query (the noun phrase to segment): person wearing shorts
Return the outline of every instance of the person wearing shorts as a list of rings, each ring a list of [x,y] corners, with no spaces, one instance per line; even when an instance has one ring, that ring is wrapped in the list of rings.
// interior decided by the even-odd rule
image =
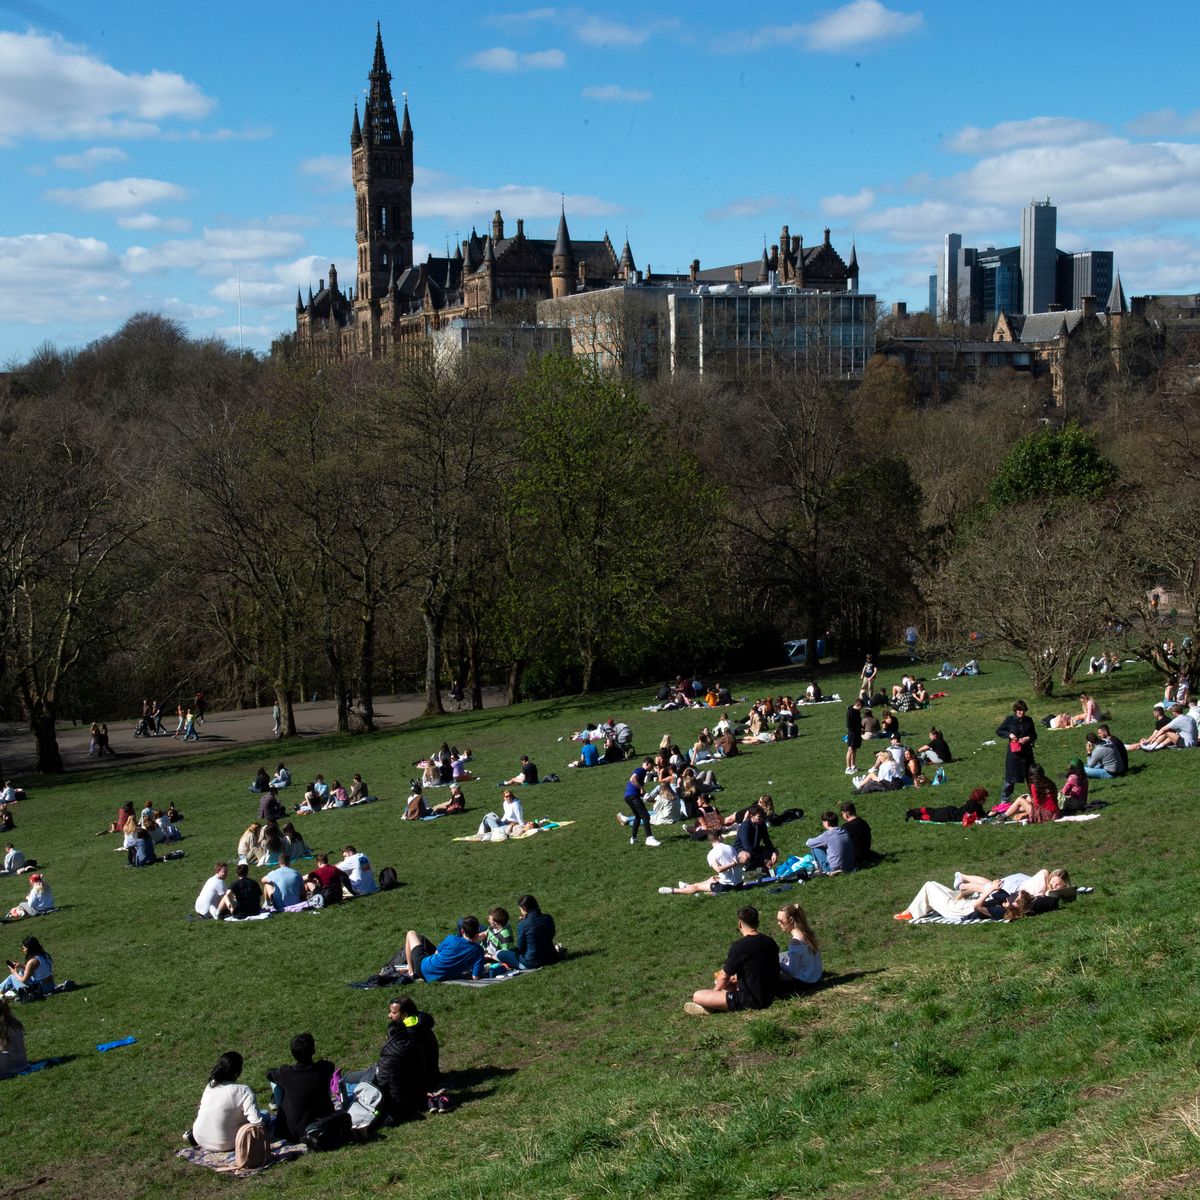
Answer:
[[[861,747],[863,739],[862,718],[863,701],[860,696],[848,708],[846,713],[847,743],[845,774],[852,775],[857,772],[856,759],[857,750]]]
[[[754,906],[745,906],[737,912],[738,927],[741,937],[731,945],[722,969],[716,975],[713,988],[697,990],[683,1008],[691,1015],[705,1015],[712,1012],[753,1010],[764,1009],[771,1004],[777,994],[779,981],[779,949],[773,939],[759,932],[759,912]]]

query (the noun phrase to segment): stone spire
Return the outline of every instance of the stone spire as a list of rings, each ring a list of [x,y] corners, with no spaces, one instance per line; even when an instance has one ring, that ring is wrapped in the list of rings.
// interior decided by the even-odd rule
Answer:
[[[1128,312],[1125,296],[1118,271],[1115,273],[1114,280],[1107,302],[1107,312],[1111,315],[1122,315]]]
[[[852,240],[852,248],[851,257],[848,266],[849,290],[853,292],[858,292],[859,267],[856,252],[856,245]]]
[[[627,234],[623,247],[619,265],[626,278],[630,278],[634,275],[636,268]]]
[[[352,131],[350,137],[350,142],[353,149],[362,145],[362,137],[360,121],[357,105],[357,101],[355,99]]]
[[[766,245],[764,240],[764,247],[762,253],[758,278],[758,282],[763,283],[767,283],[769,278],[770,269],[770,261]]]
[[[296,311],[299,313],[304,311],[304,305],[300,287],[298,286],[297,292]]]
[[[572,252],[571,241],[565,217],[565,207],[560,212],[560,218],[553,252],[554,256],[571,256]]]
[[[551,298],[560,298],[569,294],[572,288],[574,271],[574,261],[571,241],[565,218],[565,205],[560,211],[560,220],[552,256],[551,285]]]
[[[373,63],[369,78],[370,87],[368,99],[364,109],[364,139],[375,145],[394,145],[400,141],[400,130],[391,90],[391,75],[387,68],[379,25],[377,24],[377,35]]]

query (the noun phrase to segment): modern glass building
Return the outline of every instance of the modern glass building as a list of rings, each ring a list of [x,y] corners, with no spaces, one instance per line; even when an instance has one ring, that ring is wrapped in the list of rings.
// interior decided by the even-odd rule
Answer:
[[[1022,229],[1020,255],[1020,266],[1023,289],[1023,301],[1022,310],[1026,315],[1050,311],[1050,306],[1057,300],[1056,208],[1047,200],[1033,201],[1022,212]]]

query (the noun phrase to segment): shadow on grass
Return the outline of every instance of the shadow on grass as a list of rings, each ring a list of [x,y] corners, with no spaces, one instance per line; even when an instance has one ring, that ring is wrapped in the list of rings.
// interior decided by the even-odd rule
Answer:
[[[493,1094],[495,1090],[494,1082],[517,1073],[517,1068],[487,1065],[479,1067],[442,1072],[442,1084],[452,1095],[458,1106],[482,1100]]]
[[[811,996],[841,986],[853,983],[871,976],[886,972],[887,968],[882,967],[839,973],[826,973],[818,983],[810,985],[799,984],[779,994],[778,1000],[784,1001]]]

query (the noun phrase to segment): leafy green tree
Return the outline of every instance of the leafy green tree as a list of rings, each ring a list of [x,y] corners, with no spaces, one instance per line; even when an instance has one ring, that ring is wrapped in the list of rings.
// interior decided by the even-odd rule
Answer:
[[[1029,434],[1016,443],[1002,462],[990,489],[989,498],[992,508],[999,508],[1026,500],[1048,498],[1096,499],[1117,480],[1117,467],[1100,453],[1092,436],[1075,423],[1069,423],[1060,429],[1045,430]]]

